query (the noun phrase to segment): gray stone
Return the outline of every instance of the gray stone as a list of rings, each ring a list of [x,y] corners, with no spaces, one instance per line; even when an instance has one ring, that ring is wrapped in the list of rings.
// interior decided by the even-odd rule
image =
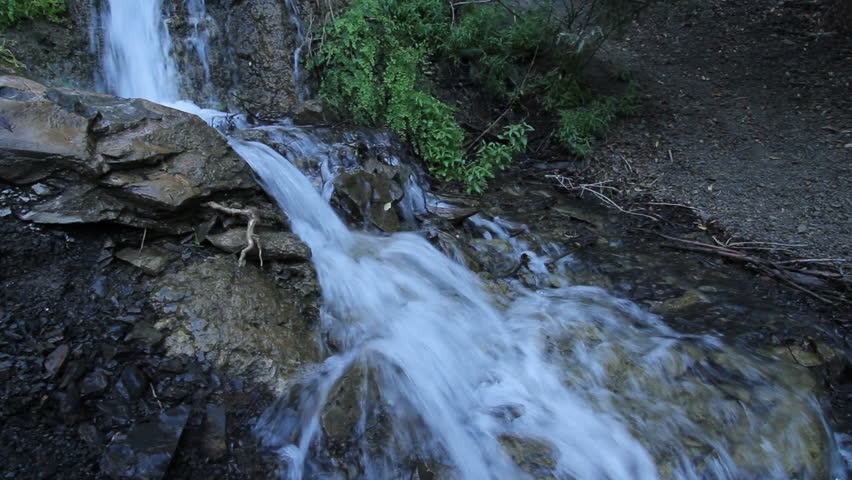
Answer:
[[[304,363],[318,358],[312,332],[306,325],[301,313],[307,306],[296,303],[301,297],[281,288],[250,263],[239,268],[233,258],[222,256],[203,261],[154,279],[151,302],[161,318],[155,327],[168,332],[164,345],[172,355],[203,356],[215,366],[236,377],[251,378],[279,390],[283,389],[292,374]]]
[[[47,372],[48,376],[52,377],[56,375],[64,363],[70,351],[69,345],[63,344],[56,348],[46,359],[44,363],[44,367]]]
[[[138,480],[155,480],[163,478],[167,470],[189,416],[190,408],[186,406],[179,406],[163,412],[148,422],[133,425],[127,433],[116,434],[101,461],[101,468],[108,475],[114,478]]]
[[[127,341],[139,341],[148,346],[153,346],[159,343],[164,337],[163,333],[155,328],[147,322],[138,322],[134,327],[124,340]]]
[[[0,179],[19,185],[49,180],[49,189],[42,184],[32,187],[40,197],[22,218],[39,223],[83,223],[108,221],[136,226],[163,226],[163,219],[180,216],[181,212],[217,192],[257,188],[248,166],[233,151],[221,135],[197,116],[139,99],[127,99],[84,91],[49,88],[25,78],[7,75],[0,77],[0,111],[15,130],[0,129]]]
[[[227,428],[225,407],[221,405],[208,404],[206,408],[206,413],[204,422],[203,447],[205,453],[209,459],[215,461],[220,459],[227,454],[227,445],[226,436]]]
[[[144,373],[134,366],[131,365],[124,368],[115,387],[117,393],[126,400],[133,402],[140,398],[148,385],[148,381]]]
[[[80,392],[83,396],[101,393],[108,387],[109,382],[107,377],[104,373],[96,371],[88,375],[81,381]]]
[[[32,191],[37,195],[42,196],[50,195],[52,193],[52,189],[48,186],[44,184],[38,183],[31,187]]]
[[[176,254],[168,250],[158,247],[146,247],[141,250],[133,248],[126,248],[121,250],[115,254],[116,257],[141,269],[148,275],[156,275],[162,272],[170,262],[176,258]]]

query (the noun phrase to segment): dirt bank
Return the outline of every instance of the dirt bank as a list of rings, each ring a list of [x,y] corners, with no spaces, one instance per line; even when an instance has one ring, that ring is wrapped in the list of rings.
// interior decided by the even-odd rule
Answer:
[[[612,129],[607,144],[599,149],[594,162],[602,178],[621,180],[636,192],[649,192],[658,200],[693,206],[705,222],[713,222],[735,239],[791,244],[797,256],[852,259],[852,128],[850,85],[852,74],[852,45],[848,34],[833,32],[825,20],[829,13],[816,2],[764,0],[749,2],[713,0],[709,1],[684,1],[648,12],[641,24],[634,25],[623,40],[610,45],[602,56],[617,69],[624,69],[639,83],[645,95],[641,112]]]

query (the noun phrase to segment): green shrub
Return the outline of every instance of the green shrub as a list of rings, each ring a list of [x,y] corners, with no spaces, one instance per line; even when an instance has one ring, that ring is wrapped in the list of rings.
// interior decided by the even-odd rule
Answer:
[[[598,2],[572,11],[563,1],[559,8],[548,2],[518,14],[502,3],[453,5],[443,0],[353,0],[345,14],[334,16],[317,37],[323,39],[310,65],[321,77],[319,93],[327,107],[361,125],[389,128],[409,142],[431,173],[443,179],[462,181],[469,191],[481,192],[496,172],[509,164],[513,155],[526,149],[527,124],[507,126],[497,141],[483,142],[465,147],[465,134],[454,118],[456,108],[437,99],[431,86],[435,71],[462,76],[508,106],[506,112],[524,96],[536,96],[545,110],[561,116],[557,137],[578,153],[587,154],[594,139],[605,135],[609,121],[621,110],[616,99],[594,99],[589,88],[582,82],[578,69],[589,49],[595,49],[604,25],[614,22],[596,10]],[[600,6],[627,0],[601,0]]]
[[[559,109],[559,125],[556,132],[557,138],[576,154],[583,156],[588,155],[592,149],[592,143],[597,139],[603,138],[607,133],[611,122],[616,116],[633,113],[636,107],[636,98],[635,87],[632,83],[625,94],[621,96],[606,97],[592,101],[586,105],[575,108]]]
[[[3,35],[0,35],[0,64],[4,64],[17,69],[25,68],[25,65],[19,61],[9,47],[14,47],[15,43],[6,39]]]
[[[481,193],[489,180],[495,177],[497,171],[506,168],[510,163],[513,154],[523,152],[527,147],[527,133],[534,129],[526,123],[508,125],[498,139],[506,143],[492,142],[483,142],[477,149],[475,160],[465,165],[462,179],[469,187],[469,191]]]
[[[375,126],[387,126],[408,141],[432,173],[446,179],[461,179],[464,166],[463,149],[464,133],[453,118],[454,109],[431,95],[420,70],[437,47],[436,41],[445,37],[448,30],[449,5],[437,0],[362,0],[354,2],[349,12],[333,21],[314,66],[322,68],[323,74],[320,95],[327,105],[341,113],[348,114],[358,123]]]
[[[64,0],[0,0],[0,28],[7,28],[23,20],[42,18],[57,22],[62,20],[61,15],[66,11],[66,5]]]

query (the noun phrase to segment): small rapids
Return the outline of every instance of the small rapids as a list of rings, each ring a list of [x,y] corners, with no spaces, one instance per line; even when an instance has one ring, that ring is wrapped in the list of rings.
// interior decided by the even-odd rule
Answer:
[[[291,220],[293,231],[311,247],[323,292],[323,337],[335,350],[320,367],[298,379],[292,390],[265,414],[256,430],[288,463],[289,479],[309,478],[329,468],[317,450],[322,443],[321,417],[331,392],[349,371],[360,370],[365,384],[358,401],[362,414],[352,435],[364,478],[408,478],[400,466],[421,458],[450,468],[449,478],[479,479],[538,478],[613,479],[789,478],[787,462],[798,464],[810,456],[805,438],[829,436],[814,399],[785,385],[783,372],[728,349],[714,338],[695,338],[677,334],[630,302],[613,298],[598,288],[572,287],[535,292],[519,291],[501,298],[490,294],[475,274],[444,256],[418,235],[407,232],[384,237],[349,231],[302,173],[272,149],[259,143],[231,140],[232,146],[252,167]],[[510,445],[537,449],[542,463],[521,470]],[[704,429],[701,415],[711,415],[738,433]],[[785,417],[791,409],[801,414],[796,418]],[[738,437],[737,445],[730,445],[729,437]]]
[[[264,413],[255,428],[256,434],[286,462],[286,478],[426,479],[431,473],[443,479],[490,480],[523,478],[591,480],[847,478],[835,445],[812,391],[811,377],[797,368],[730,349],[714,337],[682,336],[631,302],[613,297],[599,288],[576,286],[530,290],[517,285],[502,289],[483,281],[458,261],[452,261],[416,232],[382,236],[350,230],[328,203],[330,181],[324,182],[323,193],[294,165],[300,159],[283,157],[264,144],[231,136],[230,145],[249,164],[288,217],[293,231],[310,246],[323,294],[318,340],[327,358],[292,381],[289,391]],[[180,101],[179,76],[170,55],[170,44],[160,1],[108,0],[102,14],[104,88],[112,93],[162,102],[200,116],[215,126],[227,115]],[[507,236],[500,222],[476,216],[467,221],[491,235]],[[343,391],[348,389],[354,415],[330,421]],[[534,255],[529,245],[517,244],[539,275],[547,276],[546,259]],[[199,56],[207,55],[206,36],[194,30],[194,47]],[[303,143],[312,139],[291,127],[277,130]],[[203,14],[204,1],[192,0],[195,14]],[[306,144],[301,152],[323,151]],[[287,2],[294,16],[297,4]]]

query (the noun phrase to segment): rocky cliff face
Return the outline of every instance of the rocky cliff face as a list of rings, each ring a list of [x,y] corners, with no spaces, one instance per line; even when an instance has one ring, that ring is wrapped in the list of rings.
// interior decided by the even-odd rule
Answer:
[[[210,0],[206,2],[187,0],[176,2],[163,2],[167,12],[167,25],[172,37],[172,53],[182,75],[182,92],[185,97],[205,106],[233,111],[244,111],[257,118],[266,119],[295,116],[319,110],[302,85],[308,81],[304,69],[295,72],[294,54],[305,42],[300,22],[310,23],[309,19],[316,16],[314,6],[309,2],[287,2],[280,0]],[[29,22],[5,33],[16,57],[26,68],[5,69],[5,73],[18,73],[50,86],[95,90],[98,86],[99,54],[102,49],[100,29],[100,14],[107,10],[106,0],[68,0],[68,19],[63,25],[43,21]]]
[[[21,65],[5,65],[0,59],[0,71],[7,73],[14,71],[49,85],[91,90],[95,90],[95,79],[98,62],[93,49],[95,38],[90,37],[93,11],[93,0],[66,0],[68,10],[67,21],[62,24],[40,21],[27,22],[16,27],[0,33],[6,37],[7,45]]]

